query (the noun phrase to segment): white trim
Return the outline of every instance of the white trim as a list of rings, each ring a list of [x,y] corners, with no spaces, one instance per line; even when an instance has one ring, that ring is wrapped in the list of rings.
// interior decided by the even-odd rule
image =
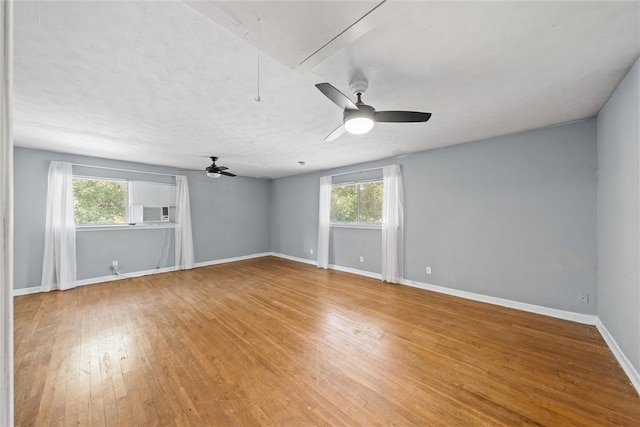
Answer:
[[[134,272],[125,273],[118,275],[113,275],[97,277],[75,281],[75,287],[90,285],[94,284],[107,282],[114,281],[143,276],[164,273],[178,270],[173,266],[169,267],[166,267]]]
[[[75,287],[114,281],[143,276],[164,273],[179,270],[174,266],[147,270],[134,272],[125,273],[118,275],[111,275],[79,280],[74,283]],[[194,268],[231,262],[255,258],[263,257],[271,255],[270,251],[264,253],[252,254],[250,255],[224,259],[202,262],[194,264]],[[13,296],[25,295],[35,293],[44,292],[40,286],[33,287],[23,288],[13,290]]]
[[[256,258],[265,257],[272,254],[269,252],[265,252],[263,253],[259,253],[229,258],[194,263],[194,268],[209,266],[214,265],[227,263],[245,260]]]
[[[76,225],[76,232],[99,231],[117,231],[124,230],[157,229],[162,229],[175,228],[175,223],[149,223],[127,224],[96,225]]]
[[[381,280],[381,274],[366,271],[332,264],[329,264],[329,269],[355,274],[376,279]],[[267,254],[269,255],[293,261],[294,261],[312,265],[316,266],[317,264],[316,260],[311,260],[283,254],[274,252],[272,252]]]
[[[589,325],[595,325],[597,317],[593,315],[573,312],[556,309],[515,301],[459,290],[414,281],[406,279],[401,279],[400,284],[454,296],[466,299],[483,302],[524,311]],[[381,280],[382,274],[346,267],[330,264],[329,268],[339,271],[350,273]],[[315,265],[315,261],[273,252],[270,255],[290,260]]]
[[[358,223],[332,223],[331,222],[330,227],[335,228],[343,228],[362,229],[366,229],[379,230],[383,229],[381,224]]]
[[[155,175],[174,177],[177,175],[175,174],[171,174],[158,172],[146,171],[118,168],[103,166],[85,164],[75,163],[71,163],[72,166],[85,167],[100,169],[127,172],[131,173],[135,173]]]
[[[43,292],[41,286],[32,286],[34,287],[29,287],[25,288],[15,289],[11,292],[14,297],[17,296],[25,295]]]
[[[596,319],[596,315],[578,313],[562,310],[526,303],[495,297],[459,290],[414,281],[405,279],[402,279],[400,283],[405,285],[427,290],[491,304],[552,317],[584,324],[595,325]]]
[[[299,262],[316,266],[318,261],[287,255],[275,252],[269,252],[268,255],[293,261]]]
[[[606,343],[614,355],[639,395],[640,393],[640,373],[635,368],[620,348],[615,340],[598,317],[597,316],[595,325]]]
[[[375,167],[362,169],[358,170],[345,172],[334,174],[328,175],[332,177],[347,175],[370,171],[384,168],[381,166],[377,167]]]
[[[143,276],[163,273],[178,270],[172,266],[171,267],[167,267],[141,271],[127,273],[116,275],[103,276],[80,280],[74,282],[74,287],[90,285],[114,281]],[[17,296],[37,293],[42,292],[49,292],[44,290],[39,286],[34,286],[36,287],[21,288],[13,290],[13,297]]]
[[[329,264],[329,268],[335,270],[359,275],[375,279],[382,280],[382,277],[380,273],[375,273],[348,267],[339,266],[337,265]]]

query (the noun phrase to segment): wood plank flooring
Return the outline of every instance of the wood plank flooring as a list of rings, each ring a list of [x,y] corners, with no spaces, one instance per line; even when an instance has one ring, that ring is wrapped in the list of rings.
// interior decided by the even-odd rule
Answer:
[[[158,426],[389,425],[467,426],[495,425],[640,425],[640,399],[594,327],[531,314],[416,289],[270,257],[88,286],[66,291],[15,297],[15,388],[16,424],[20,426]]]

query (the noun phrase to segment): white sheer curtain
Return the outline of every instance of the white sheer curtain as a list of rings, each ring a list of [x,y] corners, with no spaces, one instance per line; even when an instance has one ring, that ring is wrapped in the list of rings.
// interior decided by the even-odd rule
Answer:
[[[3,1],[0,5],[0,144],[0,317],[0,425],[9,426],[14,424],[13,379],[13,300],[12,294],[13,286],[13,154],[12,131],[12,53],[13,1]]]
[[[72,164],[53,160],[49,167],[44,249],[42,278],[41,285],[43,291],[49,291],[53,289],[65,290],[75,286],[76,276],[76,239],[74,216],[73,183]]]
[[[331,193],[332,176],[322,176],[320,179],[319,206],[318,231],[317,264],[318,268],[328,269],[329,253],[330,218]]]
[[[193,268],[194,260],[193,237],[192,233],[189,192],[187,177],[180,175],[176,175],[176,208],[175,231],[175,266],[179,269],[189,269]]]
[[[401,170],[399,165],[391,165],[383,168],[383,208],[382,231],[382,280],[392,283],[399,283],[403,276],[403,190]]]

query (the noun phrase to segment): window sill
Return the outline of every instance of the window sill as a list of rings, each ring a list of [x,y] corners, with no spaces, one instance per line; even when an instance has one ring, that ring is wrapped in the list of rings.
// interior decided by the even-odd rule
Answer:
[[[93,231],[104,231],[127,230],[152,229],[164,229],[175,228],[175,223],[145,223],[143,224],[138,224],[130,225],[132,224],[104,225],[84,225],[76,226],[76,232]]]
[[[369,224],[347,224],[333,223],[329,226],[335,228],[349,228],[362,229],[366,229],[381,230],[382,226],[381,225]]]

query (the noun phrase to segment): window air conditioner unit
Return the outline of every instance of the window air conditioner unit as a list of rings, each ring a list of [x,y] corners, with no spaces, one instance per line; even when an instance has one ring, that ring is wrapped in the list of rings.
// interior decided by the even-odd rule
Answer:
[[[151,222],[170,222],[169,208],[168,206],[158,207],[152,206],[154,207],[138,205],[134,205],[132,215],[132,222],[136,223]]]

